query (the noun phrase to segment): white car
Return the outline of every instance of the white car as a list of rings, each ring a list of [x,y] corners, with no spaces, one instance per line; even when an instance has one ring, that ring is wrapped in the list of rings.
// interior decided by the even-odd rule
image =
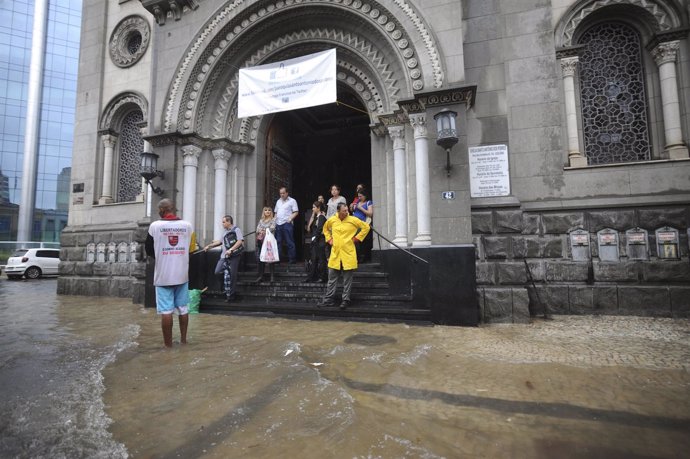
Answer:
[[[9,279],[17,279],[24,276],[28,279],[36,279],[44,275],[58,275],[60,249],[36,248],[31,249],[17,249],[8,260],[5,269],[6,274]]]

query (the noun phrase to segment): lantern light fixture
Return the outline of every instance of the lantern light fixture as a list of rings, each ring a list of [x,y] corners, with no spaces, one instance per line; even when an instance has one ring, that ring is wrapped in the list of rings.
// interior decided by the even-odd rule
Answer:
[[[437,127],[437,138],[436,143],[446,150],[447,156],[446,172],[449,178],[452,167],[450,161],[450,151],[454,145],[458,142],[458,138],[456,126],[456,119],[457,113],[449,109],[443,109],[437,113],[434,117]]]
[[[157,161],[159,157],[157,154],[150,152],[142,152],[141,156],[140,175],[151,188],[153,192],[162,197],[164,192],[161,188],[152,186],[151,179],[157,177],[164,178],[164,172],[157,170]]]

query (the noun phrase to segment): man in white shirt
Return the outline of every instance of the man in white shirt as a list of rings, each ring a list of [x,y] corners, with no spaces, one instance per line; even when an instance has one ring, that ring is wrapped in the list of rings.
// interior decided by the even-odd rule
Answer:
[[[274,210],[276,221],[276,237],[278,248],[282,247],[282,241],[286,242],[288,246],[288,256],[289,264],[296,264],[296,251],[294,239],[294,228],[293,221],[298,215],[299,211],[297,203],[293,198],[289,197],[287,187],[281,187],[279,191],[280,197],[277,201]]]
[[[161,325],[165,347],[172,347],[173,312],[178,313],[181,339],[181,344],[186,344],[189,296],[188,292],[189,250],[192,237],[192,227],[190,223],[182,220],[174,214],[175,204],[169,199],[164,199],[159,202],[158,208],[161,219],[152,223],[149,228],[145,246],[147,255],[155,258],[154,284],[156,292],[157,313],[161,316]]]

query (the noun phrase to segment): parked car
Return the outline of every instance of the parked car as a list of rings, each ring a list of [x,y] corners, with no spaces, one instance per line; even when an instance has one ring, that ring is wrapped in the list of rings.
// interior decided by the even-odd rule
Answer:
[[[58,275],[60,249],[36,248],[30,249],[17,249],[8,260],[5,269],[6,274],[9,279],[17,279],[24,276],[28,279],[35,279],[45,275]]]

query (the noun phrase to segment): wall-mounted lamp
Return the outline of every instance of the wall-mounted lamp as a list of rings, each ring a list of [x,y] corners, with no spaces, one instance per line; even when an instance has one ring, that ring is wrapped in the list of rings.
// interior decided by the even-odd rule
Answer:
[[[437,126],[437,144],[446,150],[447,156],[447,162],[446,169],[449,178],[452,167],[450,161],[450,151],[452,148],[458,141],[456,125],[456,119],[457,113],[448,109],[443,109],[434,116]]]
[[[164,172],[157,170],[157,161],[159,156],[157,154],[149,152],[142,152],[141,156],[140,175],[152,189],[152,191],[162,197],[164,192],[161,188],[152,186],[150,180],[156,177],[164,178]]]

